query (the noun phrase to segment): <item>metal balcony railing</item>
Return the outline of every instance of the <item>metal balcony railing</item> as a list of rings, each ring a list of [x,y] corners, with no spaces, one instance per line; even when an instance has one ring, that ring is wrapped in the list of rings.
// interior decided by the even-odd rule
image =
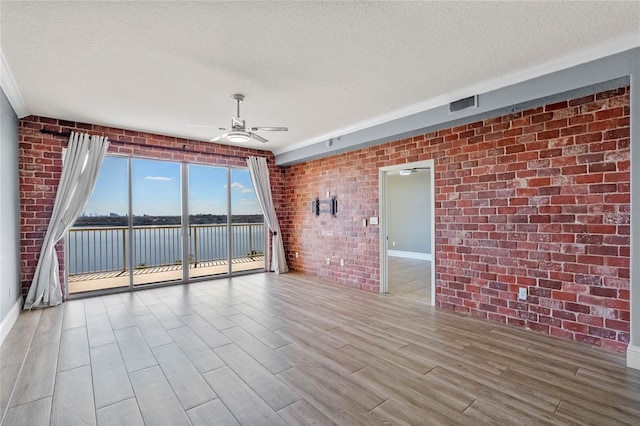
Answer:
[[[119,271],[127,272],[131,265],[136,269],[183,264],[182,252],[182,227],[178,225],[165,225],[163,226],[133,226],[131,235],[128,227],[78,227],[70,229],[68,237],[69,276],[77,275]],[[189,263],[191,267],[196,267],[206,262],[226,260],[229,234],[229,227],[225,224],[210,225],[189,225]],[[264,245],[264,224],[260,223],[231,224],[230,234],[232,259],[262,256]],[[128,254],[132,239],[133,257]]]

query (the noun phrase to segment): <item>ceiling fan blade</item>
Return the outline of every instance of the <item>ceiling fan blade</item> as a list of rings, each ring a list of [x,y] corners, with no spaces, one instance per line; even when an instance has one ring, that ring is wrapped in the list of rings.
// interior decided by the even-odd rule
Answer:
[[[251,127],[250,130],[253,131],[288,131],[288,128],[286,127]]]
[[[226,138],[228,134],[229,133],[225,133],[225,134],[215,137],[211,139],[210,138],[210,142],[218,142],[218,141],[226,139]],[[222,129],[220,130],[224,130],[226,129]]]
[[[251,137],[252,138],[258,141],[263,143],[267,143],[268,141],[268,140],[264,138],[257,134],[250,132],[249,133]]]

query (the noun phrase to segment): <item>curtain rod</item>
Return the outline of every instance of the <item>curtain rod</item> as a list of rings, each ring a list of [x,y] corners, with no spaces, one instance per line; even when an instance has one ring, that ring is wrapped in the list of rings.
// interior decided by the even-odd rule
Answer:
[[[194,150],[190,150],[186,149],[187,144],[185,144],[180,148],[163,146],[151,145],[133,142],[114,140],[109,139],[109,142],[112,143],[148,148],[156,148],[171,151],[186,153],[191,153],[212,155],[221,157],[230,158],[238,158],[247,160],[248,156],[243,156],[219,153],[214,153],[203,151]],[[71,136],[71,132],[59,132],[42,128],[40,131],[41,133],[48,134],[55,136],[65,137],[67,138]]]

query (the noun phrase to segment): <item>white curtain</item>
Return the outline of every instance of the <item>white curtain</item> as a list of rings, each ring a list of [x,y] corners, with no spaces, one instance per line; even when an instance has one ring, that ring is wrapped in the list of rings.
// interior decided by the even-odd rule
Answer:
[[[286,261],[283,242],[273,200],[266,158],[262,157],[248,157],[247,162],[253,185],[256,192],[258,202],[264,215],[267,224],[273,235],[272,242],[271,270],[278,274],[285,273],[289,271]]]
[[[59,278],[59,266],[55,246],[64,236],[71,227],[81,212],[92,192],[105,154],[109,146],[108,138],[72,132],[67,149],[63,156],[63,168],[53,208],[52,214],[43,244],[33,280],[28,292],[24,309],[40,308],[62,304],[62,295]]]

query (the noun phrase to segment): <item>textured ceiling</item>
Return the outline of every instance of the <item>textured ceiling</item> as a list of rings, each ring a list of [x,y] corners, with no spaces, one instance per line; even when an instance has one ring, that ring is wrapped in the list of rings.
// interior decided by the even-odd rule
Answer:
[[[235,110],[230,94],[245,93],[241,114],[250,126],[289,126],[289,133],[261,132],[271,141],[267,144],[251,142],[247,145],[282,153],[375,122],[376,117],[495,78],[544,63],[598,44],[640,31],[640,2],[165,2],[20,2],[0,1],[0,45],[29,114],[94,123],[207,141],[221,133],[216,127],[228,126]],[[187,127],[193,124],[214,126],[210,129]]]

